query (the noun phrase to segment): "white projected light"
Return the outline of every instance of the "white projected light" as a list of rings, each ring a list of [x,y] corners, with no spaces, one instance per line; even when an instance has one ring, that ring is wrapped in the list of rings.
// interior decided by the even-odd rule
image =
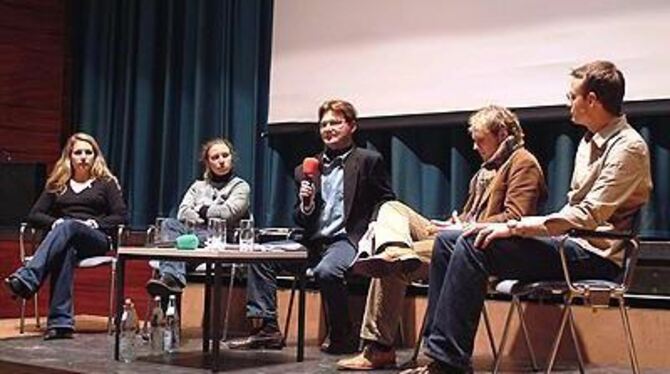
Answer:
[[[670,99],[670,0],[604,0],[600,1],[482,0],[458,1],[436,0],[279,0],[275,1],[270,92],[269,123],[315,122],[317,106],[325,99],[340,98],[352,101],[363,117],[450,112],[476,109],[491,102],[511,107],[532,107],[564,104],[570,69],[591,60],[606,59],[615,62],[625,74],[627,81],[626,100]]]

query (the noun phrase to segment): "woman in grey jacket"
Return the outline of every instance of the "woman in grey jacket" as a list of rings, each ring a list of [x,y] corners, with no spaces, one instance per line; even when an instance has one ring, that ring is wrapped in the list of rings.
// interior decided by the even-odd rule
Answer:
[[[164,221],[160,229],[165,235],[165,239],[172,241],[178,236],[189,232],[191,227],[203,244],[207,236],[207,221],[211,218],[218,218],[225,219],[228,228],[236,227],[241,219],[248,215],[250,195],[250,187],[248,183],[234,174],[234,161],[235,152],[231,142],[223,138],[216,138],[205,143],[202,148],[201,160],[205,169],[203,180],[197,180],[189,187],[182,200],[178,210],[177,219],[172,218]],[[146,286],[148,292],[153,296],[159,295],[163,298],[167,298],[171,294],[180,293],[186,285],[186,264],[182,262],[160,261],[160,278],[150,280]]]

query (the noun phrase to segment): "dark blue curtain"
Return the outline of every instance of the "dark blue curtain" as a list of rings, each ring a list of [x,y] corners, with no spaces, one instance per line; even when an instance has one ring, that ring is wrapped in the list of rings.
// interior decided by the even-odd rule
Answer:
[[[75,0],[73,4],[73,100],[72,117],[76,128],[92,134],[99,140],[113,170],[121,180],[130,209],[132,224],[141,225],[152,221],[155,216],[167,215],[175,208],[188,185],[203,172],[198,159],[201,143],[216,136],[226,136],[235,144],[237,152],[236,172],[251,183],[262,173],[263,151],[257,149],[260,125],[266,121],[272,9],[272,0],[188,0],[131,0],[97,1]]]
[[[266,130],[272,12],[272,0],[217,0],[209,1],[137,0],[93,1],[75,0],[73,4],[73,118],[78,129],[92,133],[99,139],[113,169],[120,177],[132,214],[132,224],[141,226],[174,209],[185,189],[202,171],[197,161],[200,143],[213,136],[227,136],[233,141],[238,151],[236,171],[253,185],[254,214],[261,225],[292,225],[291,213],[296,193],[292,179],[293,169],[307,156],[320,150],[317,131],[260,136]],[[463,124],[395,130],[361,130],[357,135],[359,145],[377,150],[384,155],[394,188],[400,199],[429,217],[443,217],[454,209],[460,209],[466,197],[468,182],[480,163]],[[566,114],[523,122],[528,148],[538,156],[547,176],[550,193],[544,211],[555,211],[565,203],[576,147],[583,130],[570,124]],[[643,234],[670,238],[670,132],[663,129],[670,121],[668,110],[652,115],[637,114],[629,118],[646,139],[650,147],[655,187],[652,199],[643,212]]]
[[[454,210],[460,210],[467,195],[468,182],[481,162],[478,156],[472,149],[472,142],[466,130],[465,124],[432,128],[417,128],[398,130],[361,131],[358,135],[359,144],[379,151],[383,154],[392,177],[393,187],[399,198],[428,217],[444,217]],[[527,146],[538,158],[545,172],[549,189],[549,196],[543,209],[545,213],[556,211],[565,204],[577,146],[584,130],[570,123],[567,119],[527,121],[523,123]],[[670,238],[670,224],[668,220],[670,212],[670,134],[665,126],[670,122],[670,116],[652,116],[636,115],[628,118],[648,142],[651,154],[654,189],[651,201],[643,210],[642,231],[644,236],[658,238]],[[317,134],[278,134],[271,137],[269,157],[271,163],[267,179],[273,182],[273,193],[266,197],[273,208],[267,211],[269,221],[290,224],[290,207],[294,200],[295,190],[287,173],[309,153],[319,149],[303,145],[318,143]]]

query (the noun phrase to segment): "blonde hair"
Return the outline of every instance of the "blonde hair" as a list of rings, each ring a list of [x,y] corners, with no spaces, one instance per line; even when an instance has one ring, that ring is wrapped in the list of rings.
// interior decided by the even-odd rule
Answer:
[[[211,148],[215,145],[219,144],[223,144],[227,146],[229,150],[231,157],[232,162],[231,165],[231,173],[234,168],[236,157],[236,153],[232,144],[228,139],[224,138],[215,138],[208,141],[202,146],[200,160],[203,164],[205,170],[203,176],[205,180],[210,180],[212,176],[208,161],[208,153]]]
[[[47,192],[63,194],[66,190],[66,184],[71,179],[72,175],[71,155],[75,142],[82,141],[90,144],[94,151],[94,160],[90,172],[92,178],[104,180],[112,180],[120,188],[118,180],[109,169],[103,156],[99,146],[95,139],[91,136],[85,133],[76,133],[69,137],[62,151],[60,156],[47,180],[45,188]]]
[[[508,109],[497,105],[489,105],[480,109],[475,113],[469,117],[468,122],[469,125],[468,130],[471,134],[475,131],[487,130],[496,136],[502,129],[506,129],[508,135],[512,135],[518,144],[523,144],[524,133],[517,116]]]

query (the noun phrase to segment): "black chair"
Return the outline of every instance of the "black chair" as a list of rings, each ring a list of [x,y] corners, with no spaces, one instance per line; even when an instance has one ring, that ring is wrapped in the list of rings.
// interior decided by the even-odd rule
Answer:
[[[615,302],[619,308],[624,329],[631,366],[634,373],[640,373],[629,320],[625,304],[625,295],[631,283],[639,252],[639,241],[638,237],[639,217],[639,212],[632,230],[628,233],[623,233],[611,231],[598,231],[572,230],[560,239],[559,252],[565,280],[557,281],[523,282],[518,280],[504,280],[497,284],[496,289],[499,293],[506,294],[512,297],[512,301],[506,322],[503,329],[503,336],[497,352],[503,353],[510,327],[510,317],[515,308],[518,312],[522,327],[527,340],[532,361],[534,361],[534,354],[527,336],[524,318],[520,301],[520,297],[534,297],[541,298],[549,296],[563,296],[563,310],[558,330],[553,342],[552,348],[546,369],[546,373],[550,373],[553,367],[566,324],[569,324],[573,343],[576,351],[580,373],[584,371],[584,363],[576,331],[572,309],[573,302],[577,299],[583,300],[585,304],[595,309],[609,308],[611,301]],[[568,269],[564,246],[566,240],[571,237],[584,238],[617,239],[623,241],[624,249],[624,261],[623,276],[620,282],[598,279],[572,280]],[[502,360],[502,354],[498,354],[493,371],[498,373]],[[533,362],[533,367],[537,370],[537,365]]]
[[[106,266],[110,268],[109,310],[107,324],[107,330],[111,335],[113,325],[112,320],[114,313],[114,297],[116,266],[116,256],[115,252],[126,234],[125,226],[119,225],[117,228],[117,237],[109,240],[110,245],[108,255],[90,257],[82,260],[77,263],[77,268],[84,269],[88,269]],[[20,225],[19,237],[20,261],[23,267],[33,258],[34,253],[43,237],[43,232],[25,222]],[[25,330],[25,314],[27,299],[21,299],[20,312],[20,333],[23,334]],[[38,305],[38,293],[36,292],[34,296],[34,312],[36,320],[36,326],[40,329],[40,319]],[[75,304],[73,303],[73,309]]]

